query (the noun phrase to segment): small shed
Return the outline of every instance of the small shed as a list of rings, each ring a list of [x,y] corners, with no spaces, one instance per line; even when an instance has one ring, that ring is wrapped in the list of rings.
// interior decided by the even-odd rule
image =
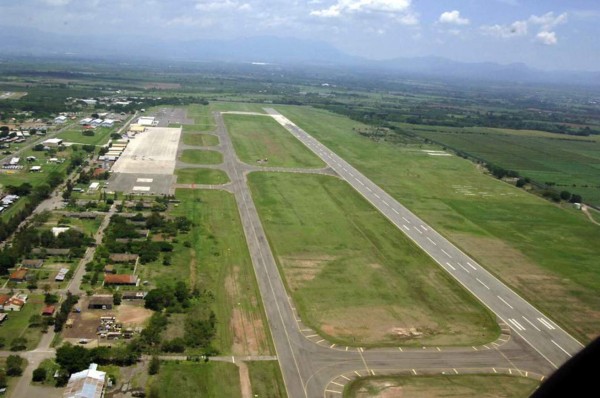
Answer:
[[[54,314],[55,310],[55,306],[51,305],[48,305],[43,308],[42,313],[43,316],[51,316]]]
[[[41,259],[26,259],[22,260],[21,265],[23,268],[32,269],[38,269],[42,267],[43,265],[43,260]]]
[[[113,308],[113,295],[94,295],[90,297],[88,305],[88,309],[104,309],[104,310]]]
[[[24,268],[20,268],[10,274],[9,280],[15,282],[21,282],[25,280],[28,272],[28,270]]]
[[[135,275],[127,274],[105,274],[104,281],[105,285],[137,285],[139,279]]]

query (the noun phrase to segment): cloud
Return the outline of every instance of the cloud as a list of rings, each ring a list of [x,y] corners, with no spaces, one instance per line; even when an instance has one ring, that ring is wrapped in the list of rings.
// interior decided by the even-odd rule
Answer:
[[[529,19],[529,23],[536,25],[540,25],[543,31],[548,31],[558,25],[566,23],[567,19],[567,13],[563,13],[555,17],[553,12],[549,12],[541,16],[532,15]]]
[[[545,45],[555,45],[557,42],[557,38],[555,32],[544,31],[540,31],[536,36],[536,40],[541,43]]]
[[[457,9],[452,11],[447,11],[442,13],[439,18],[439,22],[442,23],[446,24],[463,25],[467,25],[470,23],[469,19],[460,17],[460,13]]]
[[[497,37],[508,38],[528,35],[528,26],[527,21],[516,21],[509,25],[501,25],[481,26],[482,33]]]
[[[386,13],[395,14],[410,13],[411,0],[337,0],[337,2],[327,8],[319,9],[311,11],[310,15],[325,18],[338,17],[344,14],[373,13]]]

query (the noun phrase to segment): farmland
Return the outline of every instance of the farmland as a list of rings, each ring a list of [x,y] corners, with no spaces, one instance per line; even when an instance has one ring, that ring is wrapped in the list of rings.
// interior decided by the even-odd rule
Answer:
[[[331,177],[318,176],[253,173],[249,179],[255,201],[288,287],[306,323],[334,341],[349,345],[356,344],[376,345],[419,344],[455,345],[484,343],[494,339],[499,334],[494,318],[471,296],[455,283],[419,249],[345,183]],[[320,203],[317,211],[314,207],[314,203]],[[417,334],[408,333],[413,328]]]
[[[365,128],[361,124],[322,110],[294,107],[278,107],[281,112],[355,166],[388,192],[506,282],[544,312],[550,314],[573,334],[586,342],[595,337],[600,326],[600,301],[595,293],[600,287],[597,258],[600,254],[600,247],[596,244],[599,234],[597,226],[589,222],[584,215],[570,208],[563,208],[485,175],[469,161],[455,157],[436,157],[425,154],[423,145],[394,145],[384,142],[376,143],[355,133],[352,128]]]
[[[237,155],[243,161],[249,164],[256,164],[259,160],[262,165],[288,167],[324,167],[323,162],[315,156],[270,117],[239,115],[226,115],[225,119],[228,130],[232,138]]]

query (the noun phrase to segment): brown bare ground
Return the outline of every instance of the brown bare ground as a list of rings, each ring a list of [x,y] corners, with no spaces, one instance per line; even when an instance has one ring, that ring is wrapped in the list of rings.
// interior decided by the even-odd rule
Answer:
[[[280,262],[285,270],[284,275],[288,285],[291,290],[296,290],[304,286],[308,282],[314,279],[322,270],[328,262],[332,261],[336,258],[332,256],[304,257],[306,256],[287,256],[279,258]]]
[[[134,305],[129,303],[124,302],[117,308],[117,312],[116,316],[118,321],[129,327],[143,326],[146,322],[152,315],[153,311],[143,307],[141,302]]]
[[[239,282],[240,270],[239,266],[234,266],[232,274],[228,275],[225,280],[225,287],[230,299],[234,306],[230,321],[230,328],[233,334],[233,342],[232,351],[234,355],[257,355],[266,354],[268,350],[267,338],[263,322],[258,311],[250,312],[245,310],[238,304],[245,293],[240,291],[240,286]]]
[[[239,370],[240,381],[241,393],[242,398],[252,398],[252,391],[251,384],[248,367],[245,362],[242,361],[237,363]]]
[[[508,285],[514,288],[528,301],[535,301],[541,310],[560,323],[567,325],[585,335],[585,330],[593,330],[592,326],[584,326],[596,324],[600,318],[600,311],[591,309],[589,305],[581,301],[578,296],[593,293],[589,292],[582,292],[581,287],[576,285],[570,280],[558,276],[530,261],[518,250],[497,239],[467,235],[455,234],[453,240],[461,243],[461,248],[475,258],[485,258],[485,267],[497,275]],[[586,334],[591,341],[598,335]],[[545,302],[539,302],[539,297],[545,297]],[[576,292],[581,294],[572,294]]]

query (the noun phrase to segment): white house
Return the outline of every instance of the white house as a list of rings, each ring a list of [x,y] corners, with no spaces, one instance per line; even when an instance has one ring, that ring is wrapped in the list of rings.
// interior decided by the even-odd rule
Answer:
[[[59,116],[54,119],[54,123],[57,124],[62,124],[66,122],[68,117],[60,115],[62,116]]]
[[[51,138],[42,142],[43,145],[49,147],[55,147],[60,146],[63,142],[63,140],[58,138]]]
[[[71,375],[63,395],[64,398],[99,398],[103,397],[103,392],[106,381],[106,372],[101,371],[97,371],[98,365],[92,362],[87,370],[75,373]]]

